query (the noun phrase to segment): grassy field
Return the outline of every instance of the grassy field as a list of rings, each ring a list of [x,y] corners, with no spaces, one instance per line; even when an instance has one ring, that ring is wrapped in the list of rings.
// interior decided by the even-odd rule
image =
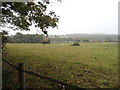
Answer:
[[[47,45],[37,44],[7,44],[8,53],[6,57],[3,57],[13,64],[17,66],[19,62],[24,62],[25,66],[25,69],[43,75],[74,85],[84,88],[113,88],[118,87],[118,44],[116,43],[81,43],[81,46],[70,46],[70,42],[63,45],[59,44],[51,44]],[[18,72],[5,63],[3,63],[3,87],[17,87],[17,82],[18,82],[17,78],[17,74]],[[48,87],[46,88],[56,87],[55,83],[53,83],[47,80],[41,79],[27,74],[25,75],[26,79],[26,87]]]

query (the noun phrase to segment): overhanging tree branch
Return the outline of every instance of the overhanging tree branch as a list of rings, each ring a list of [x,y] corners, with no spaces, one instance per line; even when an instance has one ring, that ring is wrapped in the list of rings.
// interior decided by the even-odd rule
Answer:
[[[59,20],[58,16],[53,12],[52,11],[48,14],[46,14],[47,5],[40,2],[35,3],[33,2],[3,2],[1,7],[2,9],[3,17],[2,15],[3,22],[12,24],[13,25],[22,30],[30,30],[29,28],[32,24],[33,21],[35,26],[36,27],[40,29],[41,29],[42,32],[47,35],[47,29],[50,27],[54,28],[56,27]]]

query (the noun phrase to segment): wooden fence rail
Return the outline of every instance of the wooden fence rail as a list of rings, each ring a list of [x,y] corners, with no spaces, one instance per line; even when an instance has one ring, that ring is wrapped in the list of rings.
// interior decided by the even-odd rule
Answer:
[[[24,67],[24,63],[19,63],[18,67],[17,67],[13,65],[7,61],[3,59],[2,60],[17,70],[18,70],[19,74],[18,72],[19,87],[20,90],[24,90],[25,88],[25,77],[24,73],[27,73],[33,75],[37,77],[39,77],[43,79],[46,79],[52,82],[54,82],[61,85],[65,86],[65,89],[67,87],[68,88],[75,89],[79,90],[78,89],[86,90],[86,89],[78,87],[78,86],[73,85],[66,83],[65,83],[61,81],[59,81],[55,79],[41,75],[30,71],[25,70]]]

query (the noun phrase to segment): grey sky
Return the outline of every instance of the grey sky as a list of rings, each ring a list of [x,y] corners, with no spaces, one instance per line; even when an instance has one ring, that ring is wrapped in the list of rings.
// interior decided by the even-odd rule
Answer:
[[[51,3],[48,8],[48,10],[52,10],[56,12],[56,14],[60,16],[60,20],[58,25],[58,29],[56,28],[53,29],[53,28],[48,29],[48,34],[54,34],[52,35],[59,34],[65,34],[82,33],[102,33],[113,34],[117,34],[118,32],[118,1],[120,0],[61,0],[64,2],[60,3]],[[22,32],[25,33],[33,33],[35,34],[37,32],[34,27],[31,27],[31,31],[29,32]],[[16,33],[12,31],[11,34],[12,34]]]

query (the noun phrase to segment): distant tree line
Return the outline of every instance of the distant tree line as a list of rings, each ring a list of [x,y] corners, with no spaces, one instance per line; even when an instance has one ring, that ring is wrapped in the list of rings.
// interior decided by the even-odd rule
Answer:
[[[41,35],[37,34],[23,34],[18,32],[18,33],[15,34],[17,35],[9,36],[7,38],[7,43],[48,43],[46,44],[50,43],[50,40],[46,39],[45,38],[44,34],[39,34]]]
[[[75,36],[77,35],[68,35],[70,36],[66,35],[62,36],[64,35],[56,35],[52,36],[54,35],[48,35],[50,36],[46,38],[44,35],[45,34],[23,34],[18,32],[18,33],[15,34],[17,35],[7,36],[7,43],[41,43],[45,44],[56,43],[64,43],[73,42],[71,43],[75,42],[79,42],[77,43],[84,42],[116,42],[118,41],[117,36],[118,35],[87,35],[89,36],[85,35],[87,36],[79,35]]]
[[[68,42],[74,41],[75,42],[118,42],[120,39],[119,40],[120,37],[118,37],[118,34],[69,34],[65,35],[52,35],[48,36],[53,39],[50,40],[56,40],[63,39],[61,40],[65,39],[63,40],[68,40]]]

